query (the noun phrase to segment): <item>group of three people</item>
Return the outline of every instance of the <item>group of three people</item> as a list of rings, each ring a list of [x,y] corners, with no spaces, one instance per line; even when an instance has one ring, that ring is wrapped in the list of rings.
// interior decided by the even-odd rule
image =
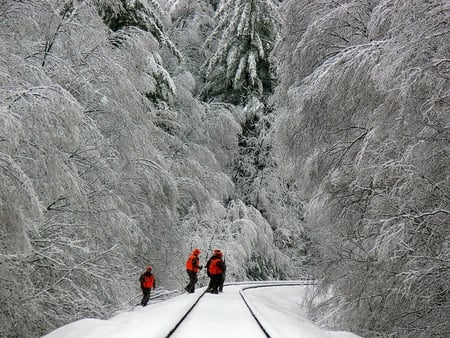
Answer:
[[[223,291],[223,285],[225,278],[226,266],[223,257],[223,253],[220,249],[215,249],[211,258],[207,262],[206,266],[207,274],[210,279],[210,283],[206,291],[215,294]],[[197,247],[192,252],[186,262],[186,268],[189,278],[189,283],[184,289],[189,293],[195,293],[195,286],[198,280],[197,274],[203,267],[200,263],[199,255],[202,253]],[[147,266],[146,271],[141,275],[139,279],[143,293],[143,297],[140,304],[146,306],[150,298],[150,291],[156,287],[156,283],[154,275],[153,275],[151,266]]]

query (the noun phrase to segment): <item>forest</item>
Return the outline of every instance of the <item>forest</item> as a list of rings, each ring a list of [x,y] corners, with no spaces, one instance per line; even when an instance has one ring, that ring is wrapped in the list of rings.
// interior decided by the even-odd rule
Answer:
[[[192,248],[201,248],[204,263],[215,247],[225,252],[228,281],[313,278],[318,284],[307,300],[311,318],[322,326],[350,331],[365,337],[448,337],[450,333],[450,105],[450,1],[443,0],[0,0],[0,337],[38,337],[74,320],[88,317],[105,318],[136,303],[140,293],[138,278],[147,264],[152,266],[160,288],[181,290],[187,281],[184,263]]]

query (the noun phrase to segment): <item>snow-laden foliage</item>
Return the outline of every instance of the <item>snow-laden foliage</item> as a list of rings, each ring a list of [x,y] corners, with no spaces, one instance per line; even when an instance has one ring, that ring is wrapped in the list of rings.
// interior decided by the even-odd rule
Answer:
[[[191,247],[201,247],[206,249],[200,258],[205,262],[211,256],[213,249],[218,248],[224,252],[224,257],[227,267],[227,281],[240,280],[269,280],[286,278],[288,269],[289,261],[288,257],[272,245],[273,239],[273,233],[269,223],[255,207],[247,206],[239,199],[232,199],[227,206],[212,204],[209,209],[209,213],[193,221],[187,221],[183,223],[184,230],[192,240]]]
[[[206,48],[213,44],[216,52],[207,60],[206,71],[206,82],[202,95],[205,100],[211,100],[215,98],[238,104],[247,101],[248,97],[255,96],[260,98],[272,92],[274,84],[273,71],[270,58],[276,40],[278,36],[279,25],[278,10],[272,0],[231,0],[225,2],[218,11],[215,17],[217,25],[205,44]]]
[[[286,40],[280,43],[277,50],[280,56],[280,85],[277,89],[277,107],[280,114],[276,122],[279,154],[286,154],[281,160],[289,178],[295,179],[307,199],[306,224],[313,243],[318,278],[322,280],[324,294],[332,297],[315,306],[316,316],[331,325],[341,325],[364,336],[439,337],[447,335],[450,329],[448,320],[449,294],[450,229],[449,152],[449,28],[450,8],[447,1],[287,1],[284,6]]]
[[[173,51],[167,55],[175,59],[179,56],[163,28],[156,1],[120,1],[116,0],[62,1],[45,0],[19,1],[0,1],[0,107],[0,270],[1,336],[32,337],[43,334],[61,325],[83,317],[104,317],[135,303],[140,294],[137,278],[144,265],[152,264],[160,287],[182,289],[185,275],[184,262],[193,245],[212,249],[211,237],[215,238],[214,245],[226,251],[230,266],[230,278],[257,278],[283,276],[286,258],[274,248],[270,226],[255,210],[241,219],[250,226],[229,236],[234,221],[228,220],[228,202],[234,199],[235,186],[228,175],[238,146],[238,135],[241,131],[242,111],[229,104],[204,104],[194,98],[196,79],[189,71],[179,71],[172,77],[163,61],[161,48]]]
[[[185,54],[183,68],[189,70],[181,72],[174,80],[177,85],[177,99],[175,104],[184,110],[179,116],[179,120],[186,120],[187,124],[178,124],[184,129],[183,133],[191,140],[208,147],[215,155],[216,164],[208,160],[210,168],[220,168],[230,175],[235,186],[234,196],[259,210],[270,223],[274,236],[273,241],[291,260],[288,270],[277,275],[283,276],[288,273],[295,277],[306,271],[302,264],[307,253],[304,246],[305,239],[301,222],[303,212],[302,201],[298,196],[292,198],[296,193],[288,189],[288,184],[275,170],[270,136],[272,119],[271,108],[255,97],[248,98],[244,109],[229,104],[219,103],[201,105],[191,97],[197,92],[196,84],[199,79],[200,62],[211,56],[211,51],[201,47],[207,32],[211,30],[211,1],[176,0],[171,3],[171,13],[173,24],[171,35],[177,42],[177,46],[182,46]],[[251,262],[257,265],[258,255],[254,255],[250,260],[245,260],[244,263]],[[220,192],[216,198],[223,198],[224,193]],[[242,267],[243,272],[251,270]],[[191,210],[187,205],[184,210]]]
[[[189,238],[190,248],[198,247],[206,249],[201,257],[205,262],[214,248],[219,248],[225,252],[228,267],[227,280],[286,278],[288,274],[288,257],[275,247],[272,227],[256,208],[247,206],[238,198],[239,194],[235,188],[236,181],[231,179],[239,146],[239,136],[242,132],[242,125],[248,112],[232,105],[223,103],[201,104],[192,98],[192,92],[195,87],[195,81],[189,73],[185,72],[176,77],[178,103],[183,110],[178,117],[179,129],[184,134],[185,146],[176,150],[171,167],[171,172],[186,173],[186,168],[190,168],[191,178],[183,181],[183,192],[187,197],[179,204],[180,214],[183,218],[182,229],[185,238]],[[198,199],[202,196],[209,196],[205,206],[200,205]],[[204,182],[204,190],[198,191],[194,182]],[[246,224],[245,228],[239,224]],[[220,201],[229,201],[221,204]],[[205,168],[211,169],[205,172]]]
[[[296,276],[303,275],[308,272],[305,260],[307,253],[305,246],[306,238],[302,224],[303,218],[303,201],[294,185],[290,186],[290,180],[284,178],[276,162],[277,155],[273,150],[273,109],[253,96],[243,110],[242,130],[238,138],[238,154],[234,156],[232,177],[235,184],[236,195],[245,203],[254,207],[260,212],[270,224],[274,234],[274,242],[278,248],[291,257],[290,274]]]
[[[2,288],[1,297],[3,306],[7,311],[2,312],[2,335],[27,337],[37,335],[77,317],[93,314],[104,316],[135,296],[136,286],[130,282],[149,259],[169,274],[171,269],[164,269],[166,252],[152,248],[157,241],[164,247],[179,247],[161,236],[162,229],[176,220],[177,189],[175,180],[158,162],[159,153],[147,140],[149,134],[161,134],[149,120],[141,120],[151,105],[146,96],[171,79],[156,77],[161,68],[154,60],[157,50],[152,44],[153,37],[137,32],[119,48],[112,47],[106,29],[93,6],[88,3],[38,1],[25,3],[10,1],[2,6],[1,51],[1,159],[1,262]],[[175,228],[169,227],[164,231],[173,234],[166,238],[177,238]],[[124,49],[127,44],[129,53],[136,59],[128,57]],[[170,279],[161,273],[161,279]]]
[[[172,53],[180,59],[182,58],[181,54],[174,44],[165,32],[162,20],[162,11],[158,2],[154,0],[108,0],[104,1],[100,0],[95,1],[98,5],[98,10],[104,22],[113,32],[111,39],[115,45],[120,45],[123,40],[130,36],[130,30],[140,29],[151,33],[161,45],[169,48]]]
[[[271,146],[267,141],[267,137],[270,130],[272,116],[269,108],[256,98],[252,98],[249,103],[243,108],[244,120],[241,122],[242,126],[242,131],[239,136],[239,156],[235,157],[233,165],[234,172],[233,177],[237,185],[236,190],[242,200],[254,206],[261,211],[264,207],[264,204],[259,193],[263,193],[261,187],[266,186],[263,182],[266,170],[270,170],[271,164]]]
[[[204,42],[212,31],[214,26],[214,11],[210,0],[176,0],[171,2],[170,11],[170,16],[172,23],[170,30],[170,37],[183,52],[184,58],[181,69],[190,71],[194,76],[196,80],[200,83],[204,75],[201,68],[209,56],[209,51],[203,47]],[[199,92],[196,87],[194,93]]]

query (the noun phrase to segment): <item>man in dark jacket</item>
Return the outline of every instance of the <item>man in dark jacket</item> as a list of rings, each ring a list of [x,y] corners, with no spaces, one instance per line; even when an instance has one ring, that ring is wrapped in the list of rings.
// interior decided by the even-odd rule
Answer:
[[[226,267],[222,259],[223,254],[219,249],[215,249],[212,257],[208,261],[206,265],[208,278],[210,276],[210,283],[208,287],[207,291],[214,294],[218,294],[219,290],[223,277]]]
[[[198,255],[199,256],[201,252],[198,248],[194,249],[189,257],[186,262],[186,267],[187,273],[189,277],[189,283],[185,288],[185,290],[189,293],[194,293],[195,291],[195,286],[198,280],[197,275],[199,271],[204,267],[200,265],[200,262]]]
[[[146,271],[141,275],[139,279],[141,286],[142,291],[143,293],[143,297],[141,301],[141,306],[146,306],[150,298],[150,294],[151,290],[155,288],[156,285],[154,276],[152,273],[152,268],[151,266],[147,266]]]

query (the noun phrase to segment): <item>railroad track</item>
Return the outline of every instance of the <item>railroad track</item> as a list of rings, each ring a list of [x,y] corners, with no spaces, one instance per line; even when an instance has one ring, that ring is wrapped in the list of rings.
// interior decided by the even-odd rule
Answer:
[[[314,281],[307,279],[295,281],[266,281],[244,282],[234,282],[226,283],[224,287],[237,286],[242,285],[242,287],[238,292],[240,297],[246,306],[248,310],[265,336],[270,338],[269,334],[255,314],[250,302],[246,299],[245,295],[245,291],[249,289],[262,288],[272,287],[293,286],[315,285]],[[189,316],[192,312],[198,305],[206,294],[206,290],[200,294],[196,300],[192,305],[185,313],[166,336],[166,338],[171,337],[174,335],[182,324],[189,320]]]

